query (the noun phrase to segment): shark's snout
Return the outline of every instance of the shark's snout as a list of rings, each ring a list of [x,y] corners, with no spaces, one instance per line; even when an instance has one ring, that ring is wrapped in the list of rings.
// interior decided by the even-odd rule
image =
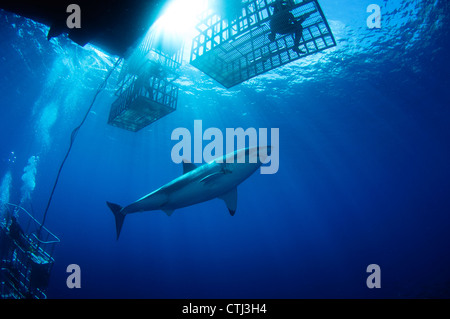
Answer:
[[[265,163],[266,159],[271,155],[272,146],[268,145],[269,146],[265,146],[251,147],[247,148],[238,150],[234,155],[228,156],[227,161],[229,163]]]
[[[272,148],[274,148],[270,145],[266,145],[268,146],[260,146],[258,149],[258,159],[261,163],[265,163],[267,159],[271,154],[272,152]]]
[[[266,145],[268,146],[260,146],[259,148],[259,152],[260,154],[270,156],[272,151],[272,148],[274,148],[270,145]]]

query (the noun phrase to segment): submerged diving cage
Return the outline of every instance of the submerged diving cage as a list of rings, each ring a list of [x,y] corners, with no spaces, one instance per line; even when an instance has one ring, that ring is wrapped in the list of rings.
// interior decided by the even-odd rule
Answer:
[[[8,203],[1,206],[4,215],[0,221],[0,299],[47,299],[46,290],[48,286],[51,272],[54,263],[53,254],[55,245],[61,241],[46,228],[39,223],[30,213],[20,206]]]
[[[177,109],[178,87],[173,84],[162,76],[158,76],[156,73],[145,76],[129,76],[127,83],[118,90],[118,97],[111,107],[108,124],[131,131],[136,132]]]
[[[277,0],[243,0],[241,9],[237,15],[227,17],[211,10],[205,13],[197,27],[199,33],[193,40],[190,60],[191,64],[220,83],[225,87],[229,88],[268,71],[304,57],[335,46],[336,42],[327,21],[317,0],[285,0],[288,9],[292,14],[295,21],[308,16],[302,24],[303,30],[297,51],[294,46],[294,33],[277,34],[275,39],[270,40],[271,28],[271,20],[277,17],[273,9],[283,1]]]
[[[182,56],[182,49],[170,54],[152,47],[152,41],[143,44],[136,55],[131,58],[129,63],[134,66],[126,68],[121,80],[120,79],[119,88],[116,92],[117,99],[112,104],[108,120],[108,124],[130,131],[136,132],[176,110],[178,97],[178,87],[173,83],[177,76],[177,70],[181,66]]]

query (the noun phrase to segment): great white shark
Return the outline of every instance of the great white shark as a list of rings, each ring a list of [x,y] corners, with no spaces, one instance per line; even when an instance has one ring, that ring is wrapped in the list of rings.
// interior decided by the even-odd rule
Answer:
[[[183,161],[183,175],[175,179],[138,200],[125,207],[112,203],[106,202],[108,206],[115,216],[117,239],[119,238],[126,214],[148,211],[161,210],[169,216],[177,209],[189,206],[217,198],[224,200],[231,216],[234,216],[237,206],[237,186],[253,174],[266,160],[270,154],[271,146],[260,146],[258,147],[245,148],[229,153],[222,157],[217,158],[208,163],[198,166],[192,163]]]

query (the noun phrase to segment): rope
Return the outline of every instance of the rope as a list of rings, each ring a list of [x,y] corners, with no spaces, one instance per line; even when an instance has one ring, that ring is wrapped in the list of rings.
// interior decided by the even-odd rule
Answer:
[[[71,136],[69,147],[61,164],[58,171],[48,202],[44,213],[42,222],[38,232],[38,238],[40,235],[41,229],[42,229],[46,220],[47,215],[54,193],[59,180],[60,175],[64,165],[69,155],[72,148],[73,144],[80,129],[86,120],[95,102],[98,95],[106,86],[108,79],[119,64],[123,58],[118,58],[114,65],[110,70],[104,80],[100,85],[96,92],[90,105],[86,112],[86,113],[81,122],[76,128],[72,131]]]

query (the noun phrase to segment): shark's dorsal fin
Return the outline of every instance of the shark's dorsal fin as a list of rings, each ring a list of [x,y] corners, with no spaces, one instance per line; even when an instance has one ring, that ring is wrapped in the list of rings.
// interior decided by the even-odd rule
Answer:
[[[185,174],[191,171],[196,169],[197,167],[196,165],[185,160],[183,160],[183,174]]]
[[[220,199],[224,200],[231,215],[233,217],[237,208],[237,190],[236,186],[235,188],[228,192],[229,193],[224,194],[219,197]]]

